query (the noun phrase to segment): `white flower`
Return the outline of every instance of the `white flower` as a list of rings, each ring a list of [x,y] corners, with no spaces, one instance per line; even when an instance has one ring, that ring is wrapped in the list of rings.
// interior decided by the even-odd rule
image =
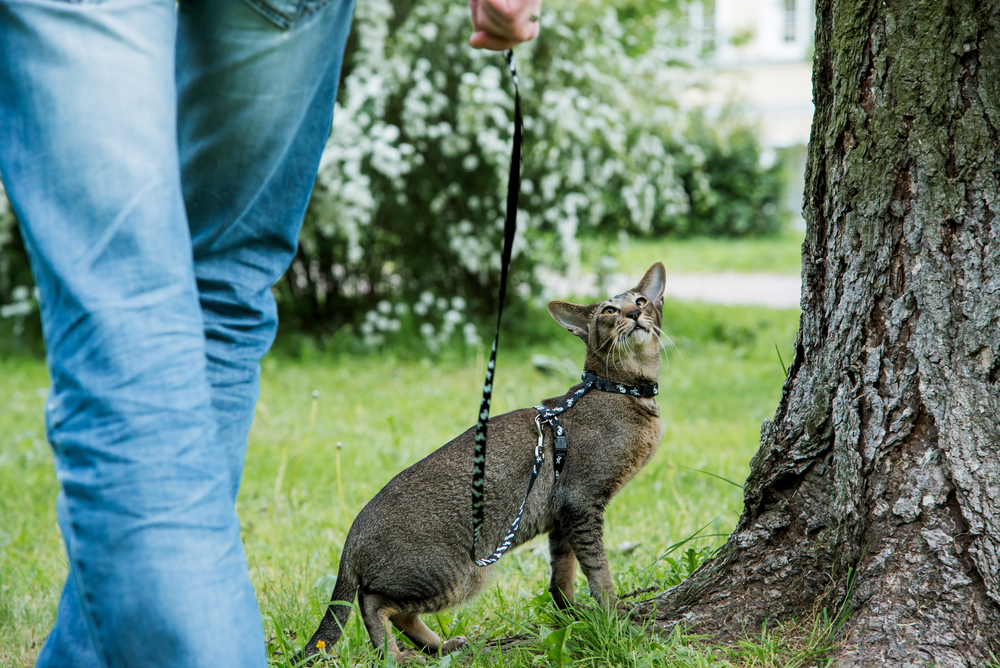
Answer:
[[[466,345],[473,347],[480,344],[480,339],[476,327],[471,323],[466,323],[463,327],[463,335]]]

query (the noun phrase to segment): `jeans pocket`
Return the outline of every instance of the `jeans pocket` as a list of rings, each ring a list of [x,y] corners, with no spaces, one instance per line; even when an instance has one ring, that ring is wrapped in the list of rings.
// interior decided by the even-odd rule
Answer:
[[[288,30],[324,7],[331,0],[245,0],[246,3],[281,29]]]

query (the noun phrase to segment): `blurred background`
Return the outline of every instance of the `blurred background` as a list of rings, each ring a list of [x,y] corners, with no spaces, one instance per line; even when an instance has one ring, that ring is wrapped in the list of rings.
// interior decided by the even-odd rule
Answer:
[[[594,298],[624,287],[655,260],[664,260],[671,275],[667,293],[680,298],[786,307],[798,305],[798,250],[804,225],[800,215],[805,150],[812,113],[810,72],[813,18],[811,5],[803,0],[549,0],[543,9],[541,37],[517,49],[525,111],[523,187],[513,271],[512,309],[516,312],[552,297]],[[292,268],[274,288],[281,309],[281,345],[354,350],[400,346],[433,355],[447,349],[478,346],[495,311],[504,203],[513,114],[512,86],[500,55],[468,48],[468,8],[454,0],[368,0],[359,4],[345,62],[335,118]],[[0,351],[37,350],[40,335],[31,277],[14,216],[0,188]]]
[[[546,299],[595,300],[628,288],[656,260],[669,270],[664,320],[666,364],[659,380],[664,437],[656,457],[608,508],[604,535],[619,591],[676,584],[722,544],[742,511],[742,486],[764,420],[773,416],[794,348],[799,312],[802,176],[812,110],[810,87],[812,9],[801,0],[545,0],[540,38],[517,49],[525,123],[519,226],[493,400],[494,415],[562,394],[579,379],[584,347],[547,316]],[[332,127],[292,267],[274,288],[282,322],[275,350],[264,359],[261,391],[237,507],[274,666],[321,616],[351,518],[393,475],[474,424],[495,314],[514,94],[502,55],[471,50],[468,9],[461,0],[365,0],[358,5]],[[13,212],[0,191],[0,666],[31,666],[53,621],[67,567],[54,513],[58,488],[42,416],[48,387],[33,283]],[[495,586],[474,605],[434,617],[441,633],[461,632],[478,640],[546,625],[545,606],[531,603],[545,588],[548,567],[544,539],[520,548],[501,560]],[[360,626],[337,650],[368,645]],[[591,656],[586,665],[619,665]]]

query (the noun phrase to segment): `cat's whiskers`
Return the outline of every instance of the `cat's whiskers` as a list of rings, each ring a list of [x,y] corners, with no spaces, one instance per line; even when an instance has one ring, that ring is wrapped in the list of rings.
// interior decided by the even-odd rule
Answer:
[[[614,339],[614,335],[613,333],[608,336],[608,337],[603,344],[600,345],[595,351],[595,352],[599,352],[602,348]]]
[[[651,329],[651,333],[656,339],[660,348],[665,356],[668,354],[665,344],[660,336],[655,330]]]
[[[686,364],[683,354],[667,333],[659,327],[654,324],[651,331],[658,335],[659,339],[661,334],[666,340],[670,346],[679,356],[682,362]],[[667,351],[664,347],[664,352],[666,355]],[[661,347],[662,345],[662,338],[661,340]]]
[[[610,363],[618,370],[623,369],[619,364],[621,357],[621,348],[625,342],[624,322],[618,320],[614,327],[614,342],[609,352]]]
[[[655,332],[663,336],[674,350],[680,352],[676,345],[669,336],[663,329],[652,323],[650,323],[651,327],[651,331]]]
[[[624,358],[623,352],[627,352],[630,347],[628,337],[629,333],[625,331],[627,327],[627,321],[622,320],[617,324],[618,334],[616,345],[617,361],[615,365],[618,370],[625,370],[623,356]]]
[[[629,371],[641,367],[642,363],[639,358],[639,352],[642,346],[631,338],[637,328],[647,331],[656,338],[660,348],[666,353],[666,348],[656,329],[661,332],[649,318],[644,318],[641,326],[638,321],[630,327],[629,319],[623,318],[613,324],[606,339],[594,351],[599,352],[606,348],[605,363],[605,374],[610,376],[610,370],[613,366],[617,371]]]

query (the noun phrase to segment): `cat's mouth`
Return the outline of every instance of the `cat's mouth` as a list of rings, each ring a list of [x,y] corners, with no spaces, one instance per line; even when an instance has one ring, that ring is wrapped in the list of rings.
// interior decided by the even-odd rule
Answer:
[[[636,330],[644,332],[648,332],[649,328],[642,324],[642,322],[638,320],[634,320],[634,324],[632,326],[632,331],[628,334],[634,334]]]
[[[638,337],[642,337],[649,334],[650,330],[642,324],[640,322],[636,321],[628,335],[630,337],[634,336]]]

